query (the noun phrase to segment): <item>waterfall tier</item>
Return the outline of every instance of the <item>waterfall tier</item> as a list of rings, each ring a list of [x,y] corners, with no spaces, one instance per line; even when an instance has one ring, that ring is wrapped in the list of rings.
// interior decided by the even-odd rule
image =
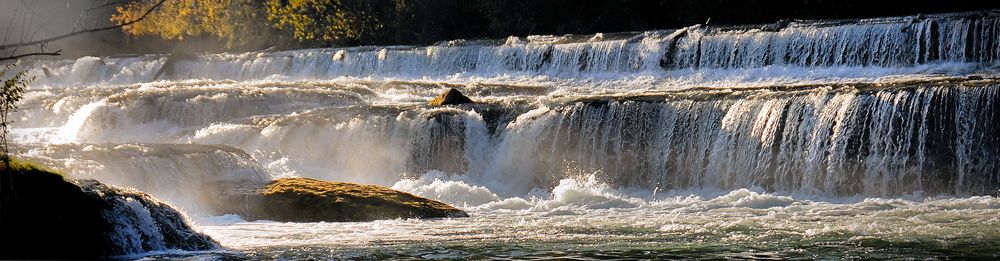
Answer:
[[[66,86],[131,84],[162,80],[207,79],[244,81],[274,79],[332,80],[344,77],[373,77],[381,79],[415,79],[522,82],[526,79],[629,79],[638,75],[674,79],[663,85],[704,84],[715,77],[730,83],[735,79],[756,78],[762,79],[787,77],[813,79],[835,76],[851,77],[964,72],[995,68],[1000,58],[1000,14],[993,12],[966,13],[853,20],[818,21],[784,21],[768,25],[729,27],[697,26],[673,30],[588,35],[510,37],[506,40],[452,41],[426,47],[404,46],[337,48],[232,54],[176,55],[150,55],[106,58],[88,57],[72,60],[31,62],[25,65],[39,80],[33,85],[53,87]],[[880,68],[866,72],[856,71],[858,67]],[[646,88],[650,86],[630,86],[630,88]]]

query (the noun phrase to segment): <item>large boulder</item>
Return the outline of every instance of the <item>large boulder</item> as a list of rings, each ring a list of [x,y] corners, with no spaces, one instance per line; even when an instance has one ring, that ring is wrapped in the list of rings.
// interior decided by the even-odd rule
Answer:
[[[429,102],[429,105],[434,106],[453,105],[457,104],[461,104],[474,103],[471,99],[463,94],[457,90],[453,88],[448,88],[446,91],[439,95]]]
[[[218,243],[207,236],[192,230],[183,215],[169,206],[140,192],[108,186],[92,180],[74,180],[66,178],[56,172],[30,164],[13,161],[9,169],[0,162],[0,239],[0,259],[93,259],[175,249],[188,250],[207,250],[219,248]]]
[[[443,203],[381,186],[319,180],[306,178],[282,178],[254,188],[234,189],[223,193],[223,205],[217,206],[221,213],[236,213],[247,219],[256,220],[261,219],[291,222],[315,222],[324,221],[331,222],[364,221],[401,218],[434,218],[467,217],[465,212]]]

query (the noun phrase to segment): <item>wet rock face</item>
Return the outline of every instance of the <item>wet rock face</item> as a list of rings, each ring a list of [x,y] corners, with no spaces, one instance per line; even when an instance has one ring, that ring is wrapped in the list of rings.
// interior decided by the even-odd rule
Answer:
[[[272,181],[255,189],[232,190],[224,193],[223,197],[227,203],[221,207],[222,212],[239,214],[248,219],[262,219],[291,222],[317,222],[321,221],[334,222],[361,221],[402,218],[434,218],[467,217],[465,212],[443,203],[380,186],[327,181],[305,178],[286,178]]]
[[[103,184],[94,180],[78,180],[84,192],[108,204],[109,208],[102,210],[102,216],[113,228],[109,231],[105,232],[105,236],[110,242],[108,254],[117,256],[175,249],[186,250],[208,250],[220,248],[218,243],[209,237],[194,230],[188,224],[185,216],[170,206],[153,198],[146,194],[135,190],[119,188]]]
[[[113,187],[91,180],[65,180],[60,174],[34,166],[14,162],[11,172],[1,172],[3,188],[0,193],[0,259],[93,259],[116,256],[142,254],[150,251],[176,249],[185,250],[207,250],[219,248],[218,243],[207,236],[194,231],[187,223],[183,215],[171,207],[141,192]]]
[[[102,210],[110,207],[107,203],[82,191],[80,187],[64,180],[60,175],[40,170],[15,168],[11,172],[0,174],[3,186],[0,190],[0,246],[0,259],[22,259],[37,258],[42,259],[97,258],[110,253],[107,238],[103,235],[113,228],[102,216]]]
[[[446,91],[439,95],[429,102],[429,105],[434,106],[452,105],[461,104],[474,103],[470,98],[464,95],[456,89],[452,88],[448,88]]]

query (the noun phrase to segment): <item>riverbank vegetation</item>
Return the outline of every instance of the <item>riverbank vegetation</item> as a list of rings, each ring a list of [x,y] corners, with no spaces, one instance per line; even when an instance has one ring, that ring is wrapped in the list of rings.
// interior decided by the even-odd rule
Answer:
[[[997,8],[1000,4],[974,1],[942,3],[938,1],[882,1],[878,3],[854,0],[766,1],[693,0],[615,1],[526,0],[506,1],[474,0],[251,0],[179,0],[166,2],[145,21],[123,27],[124,32],[135,37],[158,37],[174,41],[195,38],[211,38],[224,42],[227,49],[274,47],[281,49],[336,46],[407,44],[422,45],[452,39],[498,38],[540,34],[575,34],[679,28],[696,24],[723,24],[770,23],[785,19],[826,19],[905,15]],[[161,0],[130,0],[119,6],[111,19],[119,24],[134,20]]]

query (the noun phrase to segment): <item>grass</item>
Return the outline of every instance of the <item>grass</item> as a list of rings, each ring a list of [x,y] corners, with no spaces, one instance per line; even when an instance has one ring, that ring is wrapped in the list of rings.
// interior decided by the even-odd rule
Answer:
[[[22,160],[17,158],[12,158],[9,160],[12,172],[21,174],[34,175],[56,175],[62,177],[66,177],[62,172],[50,169],[34,162]],[[0,172],[6,171],[7,166],[0,161]],[[3,156],[0,156],[1,160]]]

